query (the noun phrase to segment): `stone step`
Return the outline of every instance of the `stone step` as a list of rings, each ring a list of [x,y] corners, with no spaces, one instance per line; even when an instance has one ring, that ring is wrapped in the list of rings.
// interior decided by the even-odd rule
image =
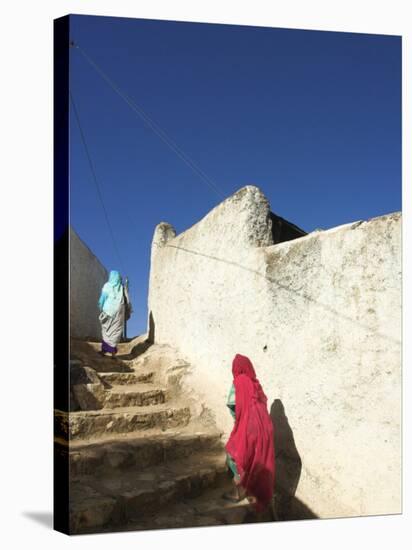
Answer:
[[[99,374],[110,373],[135,373],[134,369],[132,365],[125,361],[120,361],[115,359],[103,358],[97,355],[96,357],[82,361],[82,364],[90,366]]]
[[[125,407],[114,409],[102,409],[95,411],[77,411],[69,413],[55,409],[55,436],[64,439],[86,439],[116,433],[136,432],[153,428],[157,428],[161,430],[187,425],[190,419],[190,411],[188,407],[168,406],[163,404],[144,407]]]
[[[247,499],[234,503],[223,498],[224,493],[229,491],[234,487],[230,478],[227,474],[216,487],[204,491],[201,496],[191,499],[183,499],[179,502],[166,508],[161,508],[156,514],[148,514],[139,518],[131,518],[124,527],[123,531],[197,527],[205,526],[228,525],[269,522],[276,521],[273,506],[261,513],[257,513]]]
[[[161,433],[150,430],[140,433],[120,434],[87,441],[81,440],[72,440],[69,445],[61,440],[56,440],[55,445],[56,450],[65,461],[69,458],[70,476],[89,475],[105,476],[129,468],[142,468],[178,459],[186,458],[197,452],[205,452],[222,449],[223,445],[220,432],[195,431],[190,423],[186,428],[169,430]]]
[[[151,343],[147,341],[147,335],[141,335],[127,342],[121,342],[117,345],[118,351],[116,358],[118,360],[133,358],[141,355],[151,347]],[[77,351],[79,351],[79,347],[85,352],[91,355],[91,352],[97,353],[101,348],[101,342],[91,342],[77,341]],[[111,356],[105,356],[109,358]]]
[[[131,372],[99,372],[99,376],[103,379],[103,381],[111,385],[125,385],[141,383],[151,383],[153,380],[156,372],[153,370],[140,371],[134,370]]]
[[[167,394],[165,389],[158,387],[154,387],[153,384],[131,384],[129,385],[115,385],[107,392],[107,396],[105,400],[105,408],[112,409],[120,407],[141,406],[146,406],[165,403]]]
[[[184,498],[193,498],[199,496],[205,489],[220,483],[223,477],[227,476],[224,453],[197,453],[188,458],[144,469],[139,471],[131,469],[119,471],[110,477],[86,476],[71,479],[70,502],[70,534],[123,530],[130,521],[136,522],[137,518],[143,518],[153,514],[157,515],[157,510],[179,502]]]

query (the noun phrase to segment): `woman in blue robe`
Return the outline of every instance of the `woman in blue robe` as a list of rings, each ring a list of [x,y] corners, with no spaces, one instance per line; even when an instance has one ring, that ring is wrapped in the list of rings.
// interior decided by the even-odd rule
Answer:
[[[125,310],[126,300],[121,277],[118,271],[112,270],[110,273],[108,282],[104,283],[98,303],[100,312],[99,319],[102,331],[102,339],[101,354],[110,353],[114,357],[118,351],[117,346],[122,336],[124,328]]]

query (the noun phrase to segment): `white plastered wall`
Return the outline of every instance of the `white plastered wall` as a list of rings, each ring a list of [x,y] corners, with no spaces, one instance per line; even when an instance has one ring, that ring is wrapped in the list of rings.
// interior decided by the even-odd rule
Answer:
[[[171,225],[163,223],[156,228],[152,250],[149,301],[156,341],[174,346],[192,363],[192,371],[186,382],[199,397],[199,406],[212,410],[218,425],[228,434],[233,421],[224,404],[231,381],[231,361],[236,352],[251,357],[268,399],[268,404],[276,423],[276,414],[283,410],[282,423],[287,422],[302,464],[296,496],[318,516],[327,517],[398,513],[401,506],[400,486],[401,350],[401,215],[397,213],[324,231],[318,231],[293,241],[272,245],[268,202],[256,187],[248,186],[218,206],[196,225],[177,237]]]

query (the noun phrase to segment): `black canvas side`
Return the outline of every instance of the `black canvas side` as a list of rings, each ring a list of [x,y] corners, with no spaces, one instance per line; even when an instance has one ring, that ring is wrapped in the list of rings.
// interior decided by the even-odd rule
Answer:
[[[69,251],[69,16],[54,20],[54,322],[54,409],[69,411]],[[69,535],[69,466],[67,454],[60,453],[58,446],[54,442],[54,529]]]

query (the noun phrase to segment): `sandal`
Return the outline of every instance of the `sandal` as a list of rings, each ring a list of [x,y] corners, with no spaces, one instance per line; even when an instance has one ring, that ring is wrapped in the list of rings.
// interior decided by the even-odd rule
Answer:
[[[246,498],[246,494],[243,488],[238,487],[240,486],[235,486],[232,490],[223,494],[223,498],[232,502],[238,503]]]

